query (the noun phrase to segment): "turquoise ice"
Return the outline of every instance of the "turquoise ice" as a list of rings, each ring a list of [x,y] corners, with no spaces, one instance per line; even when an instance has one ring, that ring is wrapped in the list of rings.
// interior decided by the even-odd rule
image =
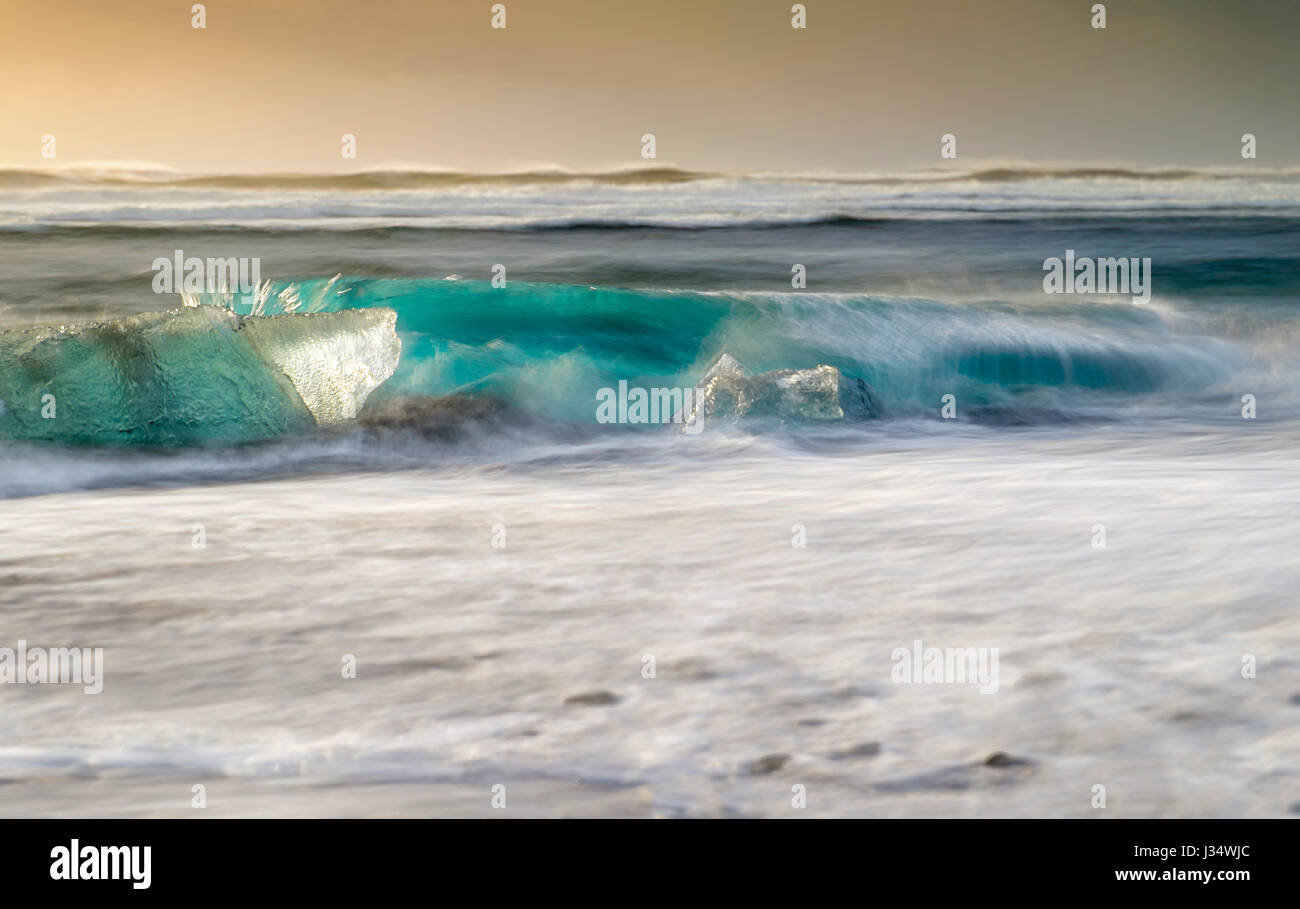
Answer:
[[[218,307],[203,306],[67,326],[0,331],[0,438],[84,444],[116,444],[166,446],[238,443],[345,423],[355,417],[369,394],[395,372],[400,352],[393,310],[379,308],[328,313],[246,317]]]

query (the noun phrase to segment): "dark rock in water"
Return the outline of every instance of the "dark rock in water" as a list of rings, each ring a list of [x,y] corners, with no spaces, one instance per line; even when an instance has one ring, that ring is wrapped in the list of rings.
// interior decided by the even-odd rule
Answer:
[[[613,704],[618,702],[619,698],[608,690],[596,690],[571,696],[565,699],[564,704],[568,706],[604,706]]]
[[[880,742],[873,741],[859,744],[849,748],[836,750],[830,753],[830,757],[838,760],[879,756],[881,746]]]
[[[1030,766],[1031,762],[1025,759],[1012,756],[1004,751],[995,751],[986,757],[982,763],[985,766],[1001,768]]]
[[[760,775],[772,773],[781,770],[791,758],[789,754],[772,753],[764,756],[749,765],[748,772],[752,775]]]
[[[1300,705],[1300,692],[1292,694],[1289,700],[1292,705]]]
[[[728,354],[723,353],[696,386],[696,399],[684,422],[690,427],[698,418],[734,421],[743,418],[757,418],[801,422],[860,421],[880,416],[881,409],[878,399],[862,379],[844,377],[836,367],[824,364],[808,369],[782,369],[754,375]]]
[[[1045,686],[1062,683],[1067,679],[1066,675],[1057,671],[1050,670],[1048,671],[1034,671],[1028,672],[1019,678],[1015,684],[1016,688]]]
[[[702,680],[710,680],[715,678],[719,675],[700,659],[687,658],[669,664],[666,668],[671,675],[675,678]]]
[[[497,419],[504,415],[508,405],[500,399],[489,395],[454,394],[436,397],[400,397],[369,403],[357,418],[363,427],[378,431],[408,431],[429,439],[440,440],[454,439],[472,425]]]

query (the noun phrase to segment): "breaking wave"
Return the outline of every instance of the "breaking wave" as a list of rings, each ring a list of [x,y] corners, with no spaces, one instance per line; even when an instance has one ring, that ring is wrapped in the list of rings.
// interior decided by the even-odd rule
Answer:
[[[541,418],[590,422],[594,391],[622,380],[645,387],[692,386],[720,355],[727,352],[752,370],[803,369],[826,363],[871,385],[888,415],[901,416],[932,414],[944,394],[954,394],[973,407],[1019,420],[1032,414],[1082,415],[1113,410],[1115,402],[1134,403],[1153,396],[1176,403],[1221,384],[1248,359],[1245,348],[1151,307],[1102,303],[976,304],[852,294],[775,294],[650,291],[512,282],[502,288],[465,280],[357,279],[335,278],[265,284],[255,302],[232,301],[216,294],[193,301],[236,306],[250,314],[325,312],[377,306],[394,309],[404,345],[401,365],[376,396],[488,394]]]

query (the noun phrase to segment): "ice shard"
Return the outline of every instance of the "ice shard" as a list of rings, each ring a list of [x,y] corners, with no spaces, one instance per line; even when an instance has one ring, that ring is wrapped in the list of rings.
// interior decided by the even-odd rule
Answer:
[[[688,425],[701,416],[708,420],[734,421],[743,418],[752,418],[800,422],[863,420],[880,416],[880,404],[864,380],[843,376],[838,368],[824,364],[806,369],[781,369],[753,375],[730,355],[723,353],[696,385],[695,405],[687,419]]]
[[[0,438],[72,443],[171,446],[252,441],[344,423],[355,418],[369,393],[394,373],[400,353],[393,310],[380,308],[248,318],[218,307],[202,306],[74,325],[0,331]]]

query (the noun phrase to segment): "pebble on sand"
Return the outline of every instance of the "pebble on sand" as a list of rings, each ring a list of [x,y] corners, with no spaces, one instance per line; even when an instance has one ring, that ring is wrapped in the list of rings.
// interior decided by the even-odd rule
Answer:
[[[772,753],[764,756],[750,764],[748,770],[751,775],[758,775],[772,773],[781,769],[792,757],[788,754]]]
[[[1013,756],[1004,751],[998,750],[988,755],[982,762],[984,766],[996,767],[1000,768],[1022,766],[1028,766],[1032,763],[1026,759]]]
[[[596,690],[573,695],[565,699],[564,704],[570,706],[601,706],[610,705],[618,702],[619,698],[608,690]]]

